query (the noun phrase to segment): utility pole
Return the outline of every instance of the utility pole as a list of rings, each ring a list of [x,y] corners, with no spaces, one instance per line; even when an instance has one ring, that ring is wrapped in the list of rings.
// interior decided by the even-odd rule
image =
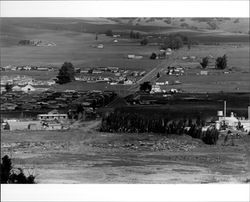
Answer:
[[[226,101],[224,101],[224,119],[225,121],[226,113]]]

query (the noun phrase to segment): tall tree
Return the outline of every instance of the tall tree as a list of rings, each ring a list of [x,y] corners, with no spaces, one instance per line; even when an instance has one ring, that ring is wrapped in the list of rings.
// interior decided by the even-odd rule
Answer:
[[[202,60],[200,64],[201,64],[202,68],[206,68],[208,65],[208,61],[209,63],[208,57],[204,57],[203,59],[202,57]]]
[[[222,57],[218,57],[216,60],[216,68],[219,69],[223,69],[227,68],[227,56],[225,55]]]
[[[5,89],[7,93],[12,91],[13,86],[11,84],[7,83],[5,85]]]
[[[106,36],[113,36],[113,31],[109,29],[110,30],[108,30],[105,32]]]
[[[58,79],[57,83],[62,84],[68,83],[75,80],[74,73],[75,73],[74,68],[74,66],[69,62],[65,62],[62,66],[59,71],[59,73],[57,77]]]
[[[148,81],[146,82],[145,82],[141,84],[140,85],[140,91],[148,92],[149,93],[151,91],[152,87],[151,83]]]

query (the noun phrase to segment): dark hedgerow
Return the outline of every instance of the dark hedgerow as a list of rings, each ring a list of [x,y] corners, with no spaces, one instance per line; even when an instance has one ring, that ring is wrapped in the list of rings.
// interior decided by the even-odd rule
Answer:
[[[133,113],[128,113],[116,112],[110,114],[102,119],[102,123],[100,129],[101,132],[126,133],[158,133],[167,135],[168,134],[174,134],[181,135],[185,134],[189,135],[194,138],[202,139],[204,143],[212,145],[217,143],[218,137],[218,132],[215,128],[213,129],[209,129],[205,132],[202,132],[202,128],[206,122],[198,118],[194,124],[191,119],[187,120],[187,119],[175,121],[176,120],[169,120],[166,118],[159,118],[153,117],[147,118],[139,114]]]
[[[214,129],[208,129],[207,131],[202,134],[202,139],[204,143],[211,145],[213,145],[217,143],[219,137],[219,133],[218,130]]]

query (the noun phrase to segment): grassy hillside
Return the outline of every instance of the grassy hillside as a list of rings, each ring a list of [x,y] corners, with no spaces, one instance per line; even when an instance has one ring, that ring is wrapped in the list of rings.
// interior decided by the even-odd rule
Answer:
[[[139,31],[143,34],[151,35],[155,33],[167,34],[175,32],[180,32],[201,43],[226,42],[234,43],[249,42],[249,35],[241,33],[226,32],[220,29],[213,30],[209,29],[203,29],[203,25],[207,25],[207,21],[217,22],[221,26],[228,30],[232,24],[241,31],[242,27],[246,29],[250,28],[244,24],[249,19],[240,19],[235,23],[236,19],[223,19],[221,22],[219,19],[165,18],[71,18],[1,18],[1,25],[0,39],[1,47],[1,65],[3,66],[11,64],[18,65],[35,64],[33,65],[52,64],[60,66],[65,61],[71,61],[76,65],[80,67],[86,67],[106,65],[140,69],[151,69],[157,65],[157,61],[148,60],[149,55],[153,52],[158,50],[160,46],[140,46],[138,40],[119,39],[119,43],[113,43],[112,37],[107,37],[103,34],[106,30],[111,29],[115,32],[124,33],[128,33],[132,30]],[[51,47],[19,46],[19,40],[40,40],[52,42],[57,46]],[[143,60],[129,60],[125,57],[129,54],[136,54],[145,56]],[[104,44],[104,49],[93,48],[92,46],[100,43]],[[180,27],[180,24],[185,22],[189,24],[187,28]],[[197,30],[191,27],[195,25],[200,27]],[[98,41],[95,40],[96,33],[98,33]],[[227,53],[227,49],[223,52]]]

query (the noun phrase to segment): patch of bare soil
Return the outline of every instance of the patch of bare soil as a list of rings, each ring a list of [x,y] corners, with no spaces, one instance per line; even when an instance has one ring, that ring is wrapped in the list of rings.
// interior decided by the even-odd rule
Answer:
[[[230,145],[223,145],[223,137],[221,137],[217,145],[212,146],[206,145],[199,140],[186,136],[179,136],[173,135],[167,136],[148,134],[123,134],[101,133],[96,130],[100,122],[85,122],[75,124],[69,131],[14,131],[2,133],[1,152],[2,155],[9,154],[12,158],[15,165],[26,169],[31,173],[37,175],[36,179],[38,183],[249,183],[250,179],[250,136],[242,136],[234,140],[234,146]]]

